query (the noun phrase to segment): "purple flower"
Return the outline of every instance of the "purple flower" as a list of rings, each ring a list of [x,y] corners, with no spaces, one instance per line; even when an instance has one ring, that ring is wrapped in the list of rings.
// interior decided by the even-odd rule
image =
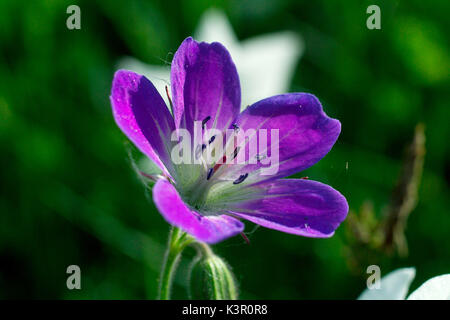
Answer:
[[[245,219],[265,227],[293,234],[311,237],[330,237],[349,212],[347,201],[340,193],[329,186],[318,182],[301,179],[280,179],[312,166],[328,153],[338,138],[341,126],[339,121],[328,117],[316,97],[306,93],[293,93],[274,96],[260,101],[250,106],[240,113],[240,85],[236,68],[227,50],[219,43],[199,43],[188,37],[175,53],[171,67],[171,86],[173,102],[173,117],[152,83],[144,77],[130,71],[118,70],[114,76],[111,99],[115,119],[119,127],[138,148],[161,168],[165,178],[158,180],[153,189],[153,199],[160,212],[168,222],[190,234],[200,241],[215,243],[242,232],[245,226],[239,219]],[[279,138],[276,142],[268,138],[268,150],[274,142],[278,153],[278,171],[270,176],[262,174],[263,162],[228,165],[178,164],[171,160],[171,151],[175,142],[170,140],[172,133],[180,129],[186,129],[193,134],[195,120],[201,122],[206,129],[214,128],[219,130],[278,129]],[[245,152],[258,159],[265,155],[251,154],[248,145],[234,153]],[[193,155],[199,145],[193,144]],[[256,135],[247,140],[256,139]]]

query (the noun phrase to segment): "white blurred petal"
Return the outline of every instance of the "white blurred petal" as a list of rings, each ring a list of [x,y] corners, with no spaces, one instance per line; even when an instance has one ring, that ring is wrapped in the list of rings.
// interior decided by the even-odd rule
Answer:
[[[193,37],[197,40],[208,42],[219,42],[225,46],[229,50],[234,49],[234,47],[238,45],[238,41],[231,25],[228,20],[226,16],[222,11],[215,9],[210,9],[205,11],[201,18]]]
[[[423,284],[417,289],[408,297],[408,300],[450,300],[450,274],[444,274],[446,275],[437,276],[430,279]]]
[[[216,9],[210,9],[203,14],[194,37],[197,41],[220,42],[228,49],[236,65],[240,78],[242,98],[241,109],[262,99],[278,94],[287,93],[296,65],[304,49],[303,41],[300,36],[292,32],[282,32],[258,36],[241,42],[237,40],[231,25],[223,12]],[[164,99],[168,103],[164,87],[170,83],[170,66],[148,65],[130,57],[126,57],[119,60],[117,68],[130,70],[144,75],[151,80]]]
[[[168,86],[170,89],[170,65],[149,65],[142,62],[132,57],[124,57],[119,60],[117,65],[117,69],[123,69],[130,70],[145,76],[151,81],[158,91],[163,98],[168,106],[168,101],[167,96],[165,90],[165,86]]]
[[[403,269],[398,269],[381,278],[381,284],[380,289],[365,289],[362,294],[358,298],[358,300],[404,300],[407,294],[409,287],[415,276],[415,268],[401,268]]]
[[[303,51],[303,43],[300,37],[292,32],[281,32],[277,33],[255,37],[242,42],[238,52],[236,54],[235,62],[241,79],[242,93],[242,108],[243,108],[262,99],[278,94],[286,93],[287,92],[295,70],[296,63]]]

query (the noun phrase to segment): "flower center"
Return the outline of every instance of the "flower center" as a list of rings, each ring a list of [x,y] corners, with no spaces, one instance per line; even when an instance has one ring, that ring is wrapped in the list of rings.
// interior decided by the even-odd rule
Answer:
[[[220,196],[218,190],[234,188],[248,178],[249,173],[242,173],[236,165],[241,165],[234,162],[243,146],[245,148],[246,140],[242,146],[236,144],[236,136],[240,129],[236,124],[232,124],[232,134],[227,136],[223,131],[220,138],[220,134],[212,134],[203,138],[202,141],[193,147],[195,159],[200,161],[201,164],[186,165],[179,169],[193,171],[198,170],[197,178],[191,183],[185,184],[181,186],[179,191],[184,200],[190,207],[204,215],[216,215],[222,213],[217,211],[217,207],[211,208],[211,198],[216,198]],[[203,130],[211,118],[209,115],[201,122]],[[227,137],[224,144],[223,141],[223,137]],[[237,169],[235,174],[233,169]]]

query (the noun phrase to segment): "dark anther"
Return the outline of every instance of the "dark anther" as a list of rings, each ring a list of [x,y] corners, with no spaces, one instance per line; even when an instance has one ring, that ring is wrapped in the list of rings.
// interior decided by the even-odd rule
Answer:
[[[200,145],[197,145],[195,152],[195,158],[198,159],[201,153],[202,152],[206,149],[206,145],[204,144]]]
[[[209,168],[207,174],[207,179],[208,181],[211,177],[214,171],[214,169],[213,168]]]
[[[204,129],[205,124],[212,118],[209,116],[207,116],[202,122],[202,129]]]
[[[232,157],[233,161],[237,156],[240,150],[240,147],[236,147],[233,153],[233,159]]]
[[[216,136],[215,135],[211,137],[208,143],[209,144],[210,144],[215,140]]]
[[[266,156],[265,155],[261,155],[257,154],[256,156],[256,160],[259,161],[260,161],[266,158]]]
[[[195,152],[195,158],[198,159],[201,151],[200,147],[201,149],[200,145],[197,145]]]
[[[202,216],[200,214],[194,213],[195,218],[196,217],[198,221],[201,221],[202,220]],[[198,210],[201,208],[197,205],[196,205],[193,207],[197,210]]]
[[[232,126],[234,130],[238,132],[240,128],[239,127],[235,122]]]
[[[237,179],[232,183],[234,184],[239,184],[243,182],[248,176],[248,173],[245,173],[247,174],[242,175]]]

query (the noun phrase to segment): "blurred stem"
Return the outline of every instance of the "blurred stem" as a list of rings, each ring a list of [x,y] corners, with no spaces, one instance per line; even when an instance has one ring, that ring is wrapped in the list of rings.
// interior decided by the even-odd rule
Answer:
[[[389,252],[396,248],[401,257],[408,255],[408,248],[405,236],[405,230],[407,221],[410,214],[416,206],[418,199],[418,191],[422,175],[423,168],[426,149],[425,148],[425,128],[424,124],[420,123],[416,125],[414,137],[412,142],[408,147],[401,174],[392,196],[387,215],[383,224],[382,232],[385,236],[383,247]]]
[[[186,246],[193,242],[194,240],[186,234],[186,233],[173,226],[169,235],[168,245],[165,256],[160,278],[160,282],[158,299],[163,300],[170,300],[171,289],[174,277],[182,252]]]

